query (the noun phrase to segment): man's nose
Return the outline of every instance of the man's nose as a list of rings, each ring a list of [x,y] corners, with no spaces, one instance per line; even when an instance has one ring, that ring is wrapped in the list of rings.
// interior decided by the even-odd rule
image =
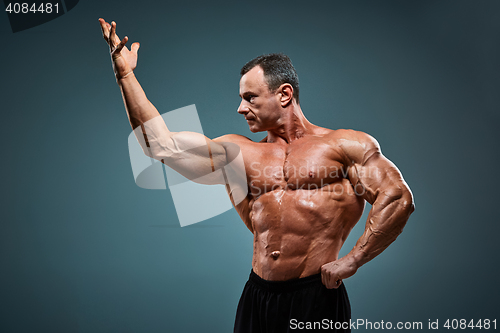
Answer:
[[[237,110],[237,112],[244,115],[245,114],[249,112],[248,106],[246,104],[244,100],[242,100]]]

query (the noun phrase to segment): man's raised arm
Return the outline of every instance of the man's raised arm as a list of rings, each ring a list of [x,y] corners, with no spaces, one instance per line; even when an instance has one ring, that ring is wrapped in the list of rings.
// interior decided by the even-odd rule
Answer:
[[[104,39],[109,44],[113,68],[117,82],[120,88],[130,123],[146,155],[161,161],[187,178],[193,180],[211,173],[227,164],[226,151],[223,145],[215,142],[198,133],[190,132],[173,132],[169,131],[158,111],[147,98],[145,93],[135,76],[134,72],[137,62],[139,43],[133,43],[130,50],[125,45],[128,40],[128,36],[120,40],[116,33],[116,22],[109,24],[103,18],[99,19]],[[216,178],[207,181],[215,183],[223,183],[223,180]]]
[[[339,143],[348,161],[349,171],[349,178],[357,195],[361,196],[372,205],[366,224],[365,231],[351,251],[344,257],[322,266],[322,273],[323,283],[329,288],[337,288],[340,284],[342,279],[352,276],[360,266],[371,260],[389,246],[402,231],[410,215],[414,210],[413,196],[410,190],[396,166],[382,155],[378,143],[370,136],[362,132],[346,131],[346,136]]]

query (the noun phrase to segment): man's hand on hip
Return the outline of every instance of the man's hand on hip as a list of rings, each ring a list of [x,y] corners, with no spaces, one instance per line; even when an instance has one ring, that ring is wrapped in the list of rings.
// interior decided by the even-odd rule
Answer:
[[[343,257],[343,258],[327,263],[321,266],[321,273],[322,283],[329,289],[335,288],[336,290],[341,284],[343,279],[345,279],[355,274],[358,268],[358,267],[354,260],[348,257]]]

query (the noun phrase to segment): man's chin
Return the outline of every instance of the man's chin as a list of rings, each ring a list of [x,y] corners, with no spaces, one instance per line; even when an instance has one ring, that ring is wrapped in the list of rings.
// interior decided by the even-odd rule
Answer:
[[[249,126],[250,131],[253,133],[263,132],[264,130],[261,129],[255,126]]]

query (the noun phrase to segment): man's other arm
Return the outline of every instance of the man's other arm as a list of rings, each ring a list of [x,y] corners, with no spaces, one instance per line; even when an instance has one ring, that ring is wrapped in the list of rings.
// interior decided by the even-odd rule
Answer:
[[[349,168],[349,178],[357,195],[361,195],[364,199],[372,205],[366,224],[365,231],[351,251],[344,257],[322,266],[322,274],[325,285],[330,288],[335,288],[339,286],[342,280],[353,275],[359,267],[371,260],[387,248],[397,237],[402,231],[410,215],[414,210],[413,196],[397,167],[382,154],[379,145],[375,139],[365,133],[353,131],[346,131],[345,139],[338,140],[341,148],[346,157]]]

